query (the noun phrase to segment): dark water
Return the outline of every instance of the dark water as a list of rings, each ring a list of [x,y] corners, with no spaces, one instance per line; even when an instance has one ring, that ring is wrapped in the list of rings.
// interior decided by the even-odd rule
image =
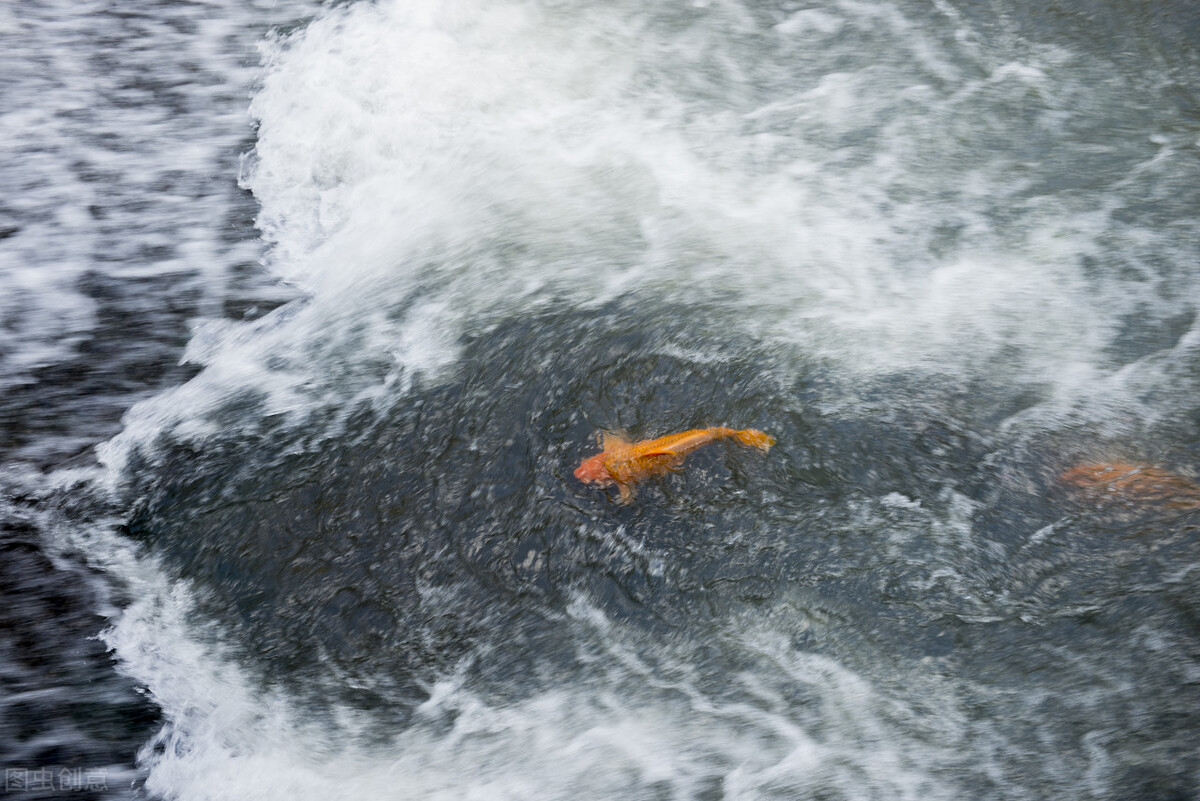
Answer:
[[[1141,504],[1082,504],[1057,478],[1080,460],[1145,461],[1197,476],[1196,206],[1200,128],[1194,79],[1200,23],[1186,4],[680,4],[661,7],[413,2],[305,7],[23,7],[0,18],[17,42],[4,114],[21,123],[4,170],[21,189],[4,208],[0,431],[3,435],[3,762],[25,782],[15,797],[226,797],[810,799],[977,798],[1189,799],[1200,791],[1200,602],[1196,513]],[[719,445],[694,454],[684,471],[647,484],[628,507],[570,476],[602,428],[647,437],[707,424],[763,428],[779,440],[768,455]],[[94,789],[67,788],[59,768],[89,771]]]

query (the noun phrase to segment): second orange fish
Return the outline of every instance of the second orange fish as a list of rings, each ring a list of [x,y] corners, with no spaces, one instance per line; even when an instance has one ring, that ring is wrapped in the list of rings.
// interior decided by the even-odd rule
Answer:
[[[1086,463],[1069,468],[1059,476],[1060,481],[1077,491],[1082,499],[1095,504],[1126,503],[1157,506],[1180,510],[1200,509],[1200,485],[1188,478],[1153,465],[1138,463]]]

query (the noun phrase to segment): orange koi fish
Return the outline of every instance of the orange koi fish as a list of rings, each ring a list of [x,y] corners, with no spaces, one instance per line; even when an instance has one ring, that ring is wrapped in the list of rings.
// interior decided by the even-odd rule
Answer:
[[[1183,476],[1152,465],[1133,463],[1095,463],[1078,465],[1067,470],[1059,476],[1060,481],[1078,490],[1086,499],[1096,503],[1126,502],[1154,504],[1173,509],[1200,509],[1200,485]]]
[[[772,436],[755,429],[736,430],[724,427],[712,427],[681,432],[654,439],[632,442],[613,432],[603,432],[601,438],[602,452],[584,460],[574,472],[574,476],[582,482],[618,486],[622,503],[629,503],[634,497],[636,483],[649,477],[680,469],[686,455],[703,446],[720,439],[732,438],[745,445],[767,451],[776,441]]]

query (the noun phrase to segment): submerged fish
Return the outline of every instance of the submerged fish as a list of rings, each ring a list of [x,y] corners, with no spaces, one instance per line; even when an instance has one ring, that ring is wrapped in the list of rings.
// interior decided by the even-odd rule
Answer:
[[[632,443],[617,433],[605,432],[601,435],[602,452],[583,461],[573,475],[582,482],[603,485],[617,484],[622,503],[629,503],[634,497],[636,483],[650,477],[679,469],[686,455],[707,444],[720,439],[731,438],[745,445],[758,448],[765,452],[775,443],[775,439],[762,431],[751,429],[738,430],[722,427],[713,427],[686,431]]]
[[[1118,502],[1156,505],[1173,509],[1200,509],[1200,484],[1186,477],[1149,464],[1129,463],[1092,463],[1074,466],[1059,475],[1060,481],[1076,489],[1088,500],[1098,504]]]

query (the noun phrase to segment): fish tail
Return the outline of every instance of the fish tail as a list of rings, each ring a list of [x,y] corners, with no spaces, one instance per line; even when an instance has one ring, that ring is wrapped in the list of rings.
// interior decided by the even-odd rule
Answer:
[[[732,436],[745,445],[758,448],[765,452],[769,451],[770,447],[775,444],[776,441],[774,437],[762,431],[754,429],[746,429],[733,432]]]

